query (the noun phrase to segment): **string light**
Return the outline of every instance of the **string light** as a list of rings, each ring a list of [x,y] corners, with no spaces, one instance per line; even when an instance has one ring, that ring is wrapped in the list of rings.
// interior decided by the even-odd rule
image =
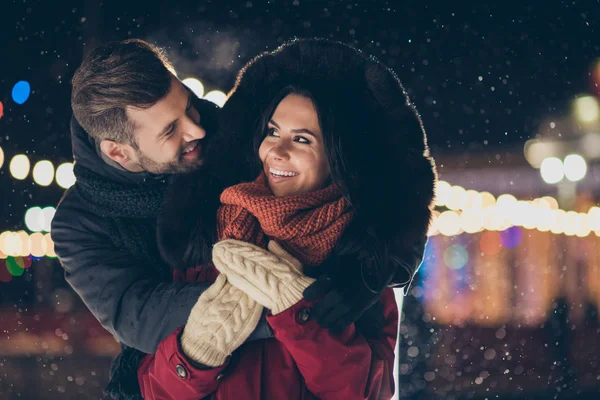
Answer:
[[[11,257],[26,257],[31,256],[39,258],[44,256],[52,258],[56,257],[54,249],[54,244],[49,233],[43,234],[40,232],[33,233],[30,235],[23,231],[15,232],[11,231],[0,232],[0,259],[7,259]]]
[[[36,183],[41,186],[49,186],[52,182],[54,178],[54,166],[49,160],[43,160],[36,163],[33,169],[33,178]]]
[[[436,206],[450,209],[442,212],[434,211],[428,234],[430,236],[438,235],[453,236],[462,233],[476,233],[484,231],[504,231],[512,227],[520,227],[570,236],[585,237],[593,232],[600,237],[600,207],[591,207],[587,213],[580,213],[573,211],[566,211],[559,209],[557,200],[550,196],[546,196],[529,201],[518,200],[511,194],[501,194],[497,199],[490,193],[467,190],[459,186],[454,186],[444,181],[439,181],[436,187]]]
[[[27,156],[23,154],[19,154],[14,156],[10,163],[9,168],[11,174],[15,179],[22,180],[26,178],[29,173],[30,167],[30,162]]]
[[[63,163],[57,168],[55,176],[57,184],[61,187],[65,189],[69,188],[74,184],[76,180],[75,176],[73,172],[73,167],[74,167],[73,163]]]

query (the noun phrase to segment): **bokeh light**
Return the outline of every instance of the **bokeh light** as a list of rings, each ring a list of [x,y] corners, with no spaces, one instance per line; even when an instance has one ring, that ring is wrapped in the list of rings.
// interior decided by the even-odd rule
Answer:
[[[489,255],[494,255],[498,254],[502,247],[502,245],[500,237],[500,233],[496,231],[486,231],[481,235],[480,244],[480,249],[484,254]]]
[[[29,235],[29,243],[31,255],[39,258],[45,256],[44,241],[44,236],[41,232],[37,232]]]
[[[45,208],[41,210],[41,214],[40,223],[42,229],[41,230],[46,232],[50,232],[51,228],[51,224],[52,220],[54,217],[56,210],[54,207],[45,207]]]
[[[452,211],[446,211],[441,213],[436,222],[437,224],[437,228],[442,235],[447,236],[451,236],[456,235],[460,233],[461,227],[461,223],[460,216],[456,212]]]
[[[204,95],[204,87],[202,83],[202,82],[195,78],[187,78],[182,81],[182,83],[190,89],[197,97],[202,98]]]
[[[566,156],[564,162],[564,173],[567,178],[571,181],[575,182],[580,180],[584,178],[586,174],[587,170],[587,164],[585,160],[581,155],[575,154],[571,154]]]
[[[76,180],[75,176],[73,172],[73,163],[63,163],[57,168],[56,173],[56,181],[59,186],[65,189],[70,188],[74,184]]]
[[[57,256],[54,250],[54,243],[51,237],[50,233],[48,233],[44,235],[44,248],[46,256],[52,258],[56,258]]]
[[[448,247],[444,252],[444,261],[447,266],[452,269],[459,269],[464,267],[468,261],[468,253],[464,246],[457,244]]]
[[[10,163],[9,168],[11,174],[15,179],[22,180],[26,178],[29,173],[30,167],[30,162],[27,156],[23,154],[19,154],[14,156]]]
[[[567,219],[566,213],[564,210],[558,209],[559,210],[554,210],[553,215],[553,219],[551,227],[551,232],[555,234],[559,234],[563,233],[566,226],[566,217]]]
[[[445,205],[451,210],[459,210],[464,209],[467,204],[468,200],[468,196],[466,191],[463,187],[459,186],[452,186],[450,190],[450,195],[448,201]]]
[[[592,206],[588,212],[587,218],[588,220],[588,225],[590,229],[596,231],[596,230],[600,230],[600,208],[595,206],[593,208]]]
[[[500,233],[501,244],[506,248],[513,248],[517,247],[520,243],[522,239],[522,228],[515,226],[501,232]]]
[[[11,281],[12,280],[12,276],[8,271],[6,263],[6,260],[0,260],[0,282],[7,283]]]
[[[33,169],[33,178],[35,182],[41,186],[47,186],[51,184],[54,178],[54,166],[49,160],[43,160],[36,163]]]
[[[3,117],[4,113],[4,106],[2,102],[0,100],[0,120]]]
[[[6,268],[11,275],[15,277],[17,277],[23,275],[24,271],[24,267],[22,261],[20,262],[17,261],[21,258],[17,258],[10,256],[6,258]]]
[[[475,233],[480,231],[483,227],[484,222],[483,218],[483,214],[480,210],[476,209],[468,209],[463,211],[460,217],[463,231],[467,233]]]
[[[24,104],[28,99],[30,95],[31,89],[30,84],[26,81],[19,81],[13,86],[12,93],[12,97],[14,102],[18,104]]]
[[[564,175],[564,166],[561,160],[555,157],[548,157],[543,160],[540,169],[541,174],[542,178],[546,183],[550,184],[554,184],[559,182],[563,179]]]
[[[34,232],[38,232],[42,230],[41,220],[43,217],[41,214],[41,207],[32,207],[26,211],[25,216],[25,224],[28,230]]]
[[[0,169],[3,165],[4,161],[4,153],[2,147],[0,147]]]
[[[214,90],[214,91],[209,92],[204,96],[204,100],[205,99],[212,102],[222,108],[226,101],[227,95],[223,92],[218,90]]]
[[[482,207],[485,208],[493,206],[496,204],[496,200],[494,196],[491,193],[487,192],[481,192],[480,195],[482,199]]]
[[[435,192],[435,206],[445,206],[448,202],[450,197],[450,193],[451,185],[445,181],[441,180],[436,183]]]
[[[600,106],[596,98],[592,96],[582,96],[574,100],[574,112],[577,119],[582,122],[592,122],[598,120],[600,113]]]

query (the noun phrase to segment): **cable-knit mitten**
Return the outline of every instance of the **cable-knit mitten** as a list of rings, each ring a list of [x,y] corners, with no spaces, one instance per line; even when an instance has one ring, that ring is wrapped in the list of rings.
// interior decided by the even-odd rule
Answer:
[[[227,239],[219,242],[213,246],[213,262],[218,270],[227,277],[228,281],[268,309],[275,315],[285,310],[295,304],[303,298],[303,291],[315,280],[303,275],[300,262],[284,250],[276,242],[272,241],[268,244],[269,251],[249,243],[232,239]]]
[[[243,292],[228,282],[226,276],[220,274],[212,286],[201,295],[191,312],[181,337],[181,344],[183,352],[194,361],[213,367],[221,366],[230,354],[243,344],[256,327],[260,319],[263,307]]]

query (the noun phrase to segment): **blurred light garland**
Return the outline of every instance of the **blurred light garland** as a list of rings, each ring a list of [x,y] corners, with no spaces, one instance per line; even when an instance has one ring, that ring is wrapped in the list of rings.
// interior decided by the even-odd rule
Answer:
[[[439,181],[436,188],[436,206],[449,209],[441,212],[434,210],[428,236],[439,235],[452,236],[464,233],[475,233],[485,231],[505,231],[512,227],[519,227],[569,236],[585,237],[593,232],[600,237],[600,208],[595,206],[590,208],[586,214],[573,211],[566,211],[559,209],[557,200],[549,195],[529,201],[521,201],[509,194],[504,194],[496,198],[488,192],[478,192],[474,190],[467,190],[459,186],[453,186],[445,181]],[[503,241],[510,241],[506,237]]]

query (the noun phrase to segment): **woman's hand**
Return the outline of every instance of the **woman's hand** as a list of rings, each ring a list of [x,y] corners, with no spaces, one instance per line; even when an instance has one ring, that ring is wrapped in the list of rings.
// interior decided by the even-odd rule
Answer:
[[[217,269],[223,274],[227,276],[229,282],[247,294],[257,302],[270,310],[275,315],[287,309],[301,300],[304,289],[314,282],[314,279],[303,276],[301,263],[273,241],[269,243],[269,251],[249,243],[232,239],[226,239],[215,244],[213,248],[213,261]]]

